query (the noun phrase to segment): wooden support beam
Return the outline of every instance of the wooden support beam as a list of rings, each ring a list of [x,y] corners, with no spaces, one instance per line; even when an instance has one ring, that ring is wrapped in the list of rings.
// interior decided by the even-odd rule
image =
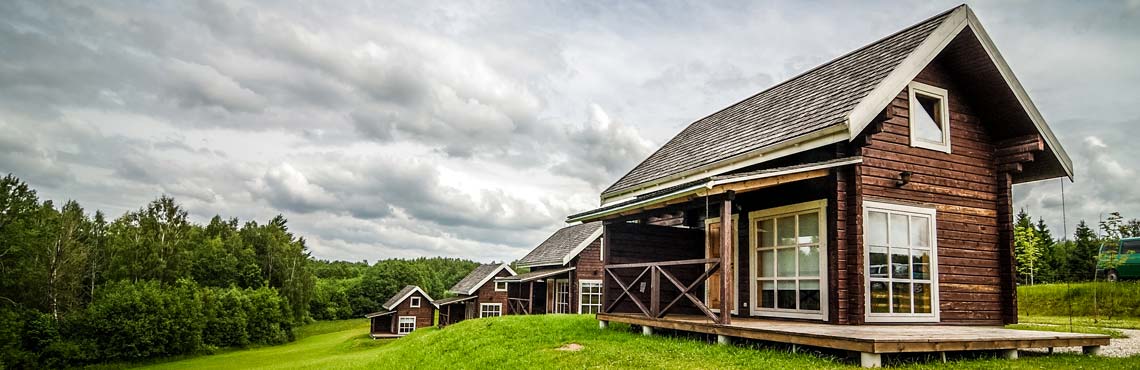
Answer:
[[[529,282],[529,288],[528,311],[527,309],[528,313],[533,313],[534,285],[534,281]],[[521,291],[521,287],[520,285],[520,289]]]
[[[652,266],[650,280],[651,287],[650,310],[652,317],[659,317],[660,312],[661,290],[660,282],[661,270],[659,266]]]
[[[733,273],[735,267],[732,262],[732,241],[735,233],[732,227],[732,203],[734,199],[735,192],[731,190],[726,192],[726,196],[723,201],[721,215],[721,276],[720,281],[721,285],[720,290],[721,295],[720,300],[720,324],[728,326],[731,322],[731,310],[730,301],[732,297],[731,293]]]

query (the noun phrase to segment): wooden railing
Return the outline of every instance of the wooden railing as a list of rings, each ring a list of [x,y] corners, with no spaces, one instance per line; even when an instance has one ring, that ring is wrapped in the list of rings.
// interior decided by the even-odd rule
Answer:
[[[521,298],[508,298],[508,314],[515,315],[521,314],[525,315],[530,314],[529,308],[531,299]]]
[[[662,318],[671,311],[682,298],[686,298],[699,310],[716,323],[724,324],[727,316],[719,317],[709,309],[702,300],[692,293],[695,289],[699,289],[711,276],[722,268],[721,260],[717,258],[655,262],[606,265],[604,270],[617,284],[621,291],[618,297],[606,307],[604,312],[610,313],[625,298],[634,303],[645,316],[655,318]],[[673,273],[669,272],[667,268],[693,265],[709,265],[695,280],[687,284],[683,284]],[[650,301],[648,307],[630,290],[647,277],[649,278],[650,294]],[[662,307],[662,301],[661,294],[662,290],[661,281],[662,277],[680,292],[677,296]],[[641,269],[640,273],[631,281],[626,283],[615,270]]]

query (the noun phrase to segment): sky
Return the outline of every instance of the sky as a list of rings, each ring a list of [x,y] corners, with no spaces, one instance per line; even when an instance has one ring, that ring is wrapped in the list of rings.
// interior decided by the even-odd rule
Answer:
[[[564,224],[565,215],[597,207],[599,193],[689,123],[799,73],[954,6],[956,2],[852,2],[589,1],[442,2],[422,1],[306,1],[0,2],[0,173],[13,173],[38,190],[42,199],[77,200],[90,211],[99,209],[115,218],[164,194],[175,197],[198,223],[216,215],[263,222],[281,213],[317,258],[351,260],[448,256],[488,262],[517,260]],[[1140,144],[1140,0],[1114,2],[992,1],[969,3],[1075,163],[1075,183],[1065,184],[1066,224],[1062,223],[1061,180],[1016,185],[1014,205],[1046,220],[1056,236],[1082,219],[1094,222],[1109,211],[1140,218]]]

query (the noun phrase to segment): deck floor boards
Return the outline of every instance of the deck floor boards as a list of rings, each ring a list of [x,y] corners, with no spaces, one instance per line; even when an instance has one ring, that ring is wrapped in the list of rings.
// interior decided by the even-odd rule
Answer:
[[[596,316],[601,320],[661,328],[828,348],[873,353],[927,352],[947,351],[988,350],[1108,345],[1110,339],[1107,335],[1006,329],[1001,327],[934,325],[836,325],[830,324],[733,317],[731,325],[724,326],[714,323],[702,316],[690,315],[671,315],[655,320],[639,314],[610,314],[601,313]]]

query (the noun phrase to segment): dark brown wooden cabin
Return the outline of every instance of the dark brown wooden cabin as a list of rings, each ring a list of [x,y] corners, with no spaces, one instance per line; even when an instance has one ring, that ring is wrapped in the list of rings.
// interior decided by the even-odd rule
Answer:
[[[1000,349],[1016,356],[1016,348],[1068,345],[1095,347],[1109,340],[1102,336],[1063,336],[1043,332],[1030,339],[1002,328],[992,332],[970,327],[1006,325],[1018,321],[1014,272],[1011,189],[1013,184],[1072,176],[1072,162],[970,9],[963,5],[867,45],[692,123],[601,194],[601,207],[568,217],[568,222],[604,222],[604,306],[598,320],[700,332],[784,342],[861,351],[864,365],[876,366],[882,353],[970,349]],[[836,325],[859,325],[865,329],[830,329]]]
[[[365,315],[371,321],[370,330],[371,337],[375,339],[397,337],[406,335],[419,328],[432,326],[437,307],[426,293],[417,286],[408,285],[394,295],[381,306],[386,310]]]
[[[513,276],[517,274],[506,264],[484,264],[477,267],[452,287],[449,291],[454,297],[442,299],[436,302],[440,310],[440,327],[457,323],[466,319],[486,317],[494,317],[507,314],[508,300],[506,283],[497,283],[494,278]]]
[[[559,230],[517,262],[517,266],[529,268],[530,272],[503,278],[496,278],[497,282],[507,283],[509,301],[508,312],[512,314],[539,314],[552,313],[595,314],[601,311],[603,266],[601,257],[602,243],[602,222],[592,222],[569,226]]]

